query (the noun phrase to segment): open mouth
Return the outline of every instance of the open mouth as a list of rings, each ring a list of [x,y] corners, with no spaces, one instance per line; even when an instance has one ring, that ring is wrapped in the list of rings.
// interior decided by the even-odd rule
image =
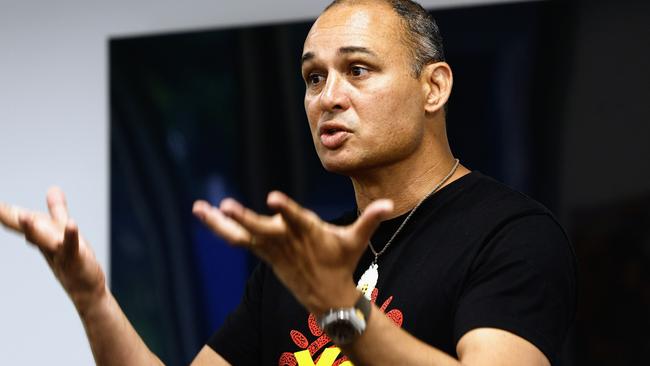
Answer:
[[[324,134],[329,135],[333,135],[344,130],[336,128],[329,128],[324,131]]]
[[[337,128],[327,128],[322,130],[320,137],[321,144],[326,148],[332,150],[340,148],[343,145],[350,134],[349,132],[343,129]]]

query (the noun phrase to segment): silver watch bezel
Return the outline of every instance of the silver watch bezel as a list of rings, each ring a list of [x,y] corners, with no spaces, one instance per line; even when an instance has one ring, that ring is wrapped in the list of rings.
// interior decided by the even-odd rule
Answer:
[[[336,344],[343,345],[349,344],[353,341],[365,331],[367,323],[367,315],[369,315],[369,304],[360,305],[360,302],[367,302],[367,299],[362,295],[360,299],[354,307],[330,309],[318,319],[318,325]],[[365,310],[368,314],[364,314],[363,305],[366,305]]]

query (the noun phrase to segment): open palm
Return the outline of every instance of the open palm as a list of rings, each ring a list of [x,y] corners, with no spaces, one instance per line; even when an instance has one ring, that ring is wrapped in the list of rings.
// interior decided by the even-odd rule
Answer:
[[[0,203],[0,222],[5,226],[24,235],[27,241],[33,244],[40,250],[57,278],[78,308],[83,308],[84,304],[92,300],[94,295],[105,288],[105,276],[90,247],[80,234],[77,225],[69,216],[64,193],[58,188],[51,188],[47,194],[47,202],[49,213],[36,212],[5,204]]]
[[[234,245],[247,248],[271,265],[277,276],[284,284],[308,310],[318,313],[337,306],[337,302],[348,303],[358,296],[353,280],[353,273],[370,237],[382,219],[392,211],[392,203],[387,200],[379,200],[372,203],[353,224],[346,226],[337,226],[322,221],[315,213],[302,207],[281,192],[270,192],[267,201],[268,206],[278,214],[270,216],[258,214],[232,199],[224,199],[219,208],[210,206],[207,202],[199,201],[194,205],[194,212],[200,218],[216,233]]]

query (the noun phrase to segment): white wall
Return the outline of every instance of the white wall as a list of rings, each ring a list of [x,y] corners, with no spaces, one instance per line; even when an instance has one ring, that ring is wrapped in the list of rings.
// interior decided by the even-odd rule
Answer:
[[[110,36],[176,30],[181,30],[315,17],[328,1],[281,0],[231,1],[198,0],[188,1],[138,1],[116,0],[103,2],[75,0],[0,0],[0,200],[32,208],[44,209],[44,193],[49,185],[61,185],[68,194],[70,208],[105,268],[108,260],[108,175],[107,40]],[[18,237],[0,229],[0,365],[92,365],[93,361],[81,326],[71,305],[39,254]],[[507,1],[464,0],[431,0],[421,2],[427,7],[469,5],[478,3]]]

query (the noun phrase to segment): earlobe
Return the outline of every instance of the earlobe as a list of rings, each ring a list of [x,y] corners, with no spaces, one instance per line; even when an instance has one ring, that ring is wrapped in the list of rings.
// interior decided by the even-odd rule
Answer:
[[[423,82],[426,84],[425,109],[427,113],[433,113],[443,108],[443,107],[448,101],[453,82],[452,72],[448,64],[444,62],[439,62],[427,65],[426,65],[422,72]]]

